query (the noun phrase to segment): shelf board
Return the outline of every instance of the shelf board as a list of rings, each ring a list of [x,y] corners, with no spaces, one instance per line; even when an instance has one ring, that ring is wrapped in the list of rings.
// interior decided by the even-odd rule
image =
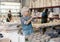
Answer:
[[[60,19],[59,17],[55,18],[49,17],[47,18],[56,19]],[[35,19],[42,19],[42,17],[35,17]]]
[[[34,9],[39,9],[50,8],[56,8],[60,7],[60,6],[50,6],[48,7],[44,7],[34,8],[30,8],[31,10]]]

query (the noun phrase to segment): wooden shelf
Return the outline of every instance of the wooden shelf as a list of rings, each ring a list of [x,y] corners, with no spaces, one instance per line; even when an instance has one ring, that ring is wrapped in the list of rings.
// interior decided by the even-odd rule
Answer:
[[[43,7],[35,8],[30,8],[30,10],[35,9],[35,10],[38,9],[50,8],[56,8],[60,7],[60,6],[51,6],[47,7]]]
[[[30,7],[34,9],[38,7],[39,8],[49,8],[53,7],[51,8],[56,7],[60,7],[60,0],[36,0],[33,2],[34,1],[30,1],[33,3],[29,4],[32,6]]]
[[[60,19],[59,17],[55,18],[49,17],[48,18],[56,19]],[[40,19],[43,17],[36,17],[34,18]]]

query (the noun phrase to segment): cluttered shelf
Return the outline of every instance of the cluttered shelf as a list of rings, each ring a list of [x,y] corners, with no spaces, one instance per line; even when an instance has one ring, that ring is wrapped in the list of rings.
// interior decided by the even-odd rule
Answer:
[[[56,7],[60,7],[60,0],[31,0],[29,7],[33,9],[36,8],[51,8]]]

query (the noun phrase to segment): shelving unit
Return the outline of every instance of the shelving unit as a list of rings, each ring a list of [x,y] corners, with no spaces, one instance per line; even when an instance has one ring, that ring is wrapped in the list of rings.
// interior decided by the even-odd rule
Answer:
[[[31,8],[45,8],[56,7],[60,7],[60,0],[31,0],[30,7]]]
[[[59,8],[60,6],[60,0],[30,0],[30,7],[29,7],[31,11],[34,10],[34,11],[37,10],[38,12],[42,12],[44,8],[49,8],[53,9],[54,8]],[[42,17],[37,17],[40,18]]]

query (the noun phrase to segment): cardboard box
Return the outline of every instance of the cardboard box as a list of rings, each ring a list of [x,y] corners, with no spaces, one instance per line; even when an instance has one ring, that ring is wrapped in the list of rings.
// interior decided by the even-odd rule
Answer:
[[[58,4],[60,7],[60,0],[58,0]]]
[[[10,39],[6,38],[2,39],[1,38],[0,42],[10,42]]]
[[[47,0],[44,0],[43,3],[44,7],[48,6],[47,5]]]
[[[52,6],[52,0],[47,0],[47,7]]]
[[[58,6],[59,6],[59,0],[55,0],[55,5]]]
[[[56,0],[52,0],[52,6],[56,6]]]
[[[43,7],[43,0],[39,0],[39,7]]]

